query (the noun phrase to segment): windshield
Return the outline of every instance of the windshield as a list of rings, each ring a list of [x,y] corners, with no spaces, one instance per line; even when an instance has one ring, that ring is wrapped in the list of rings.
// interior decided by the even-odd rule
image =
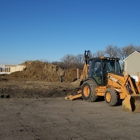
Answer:
[[[103,63],[103,70],[107,71],[108,72],[112,72],[117,74],[121,74],[121,68],[119,62],[120,61],[108,60],[104,60]],[[116,62],[116,66],[115,64]]]

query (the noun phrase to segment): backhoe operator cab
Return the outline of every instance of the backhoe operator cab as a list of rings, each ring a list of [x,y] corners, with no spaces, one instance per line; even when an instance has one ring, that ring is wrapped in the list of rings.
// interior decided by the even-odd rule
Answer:
[[[119,61],[119,58],[115,58],[103,57],[99,57],[97,58],[93,58],[89,59],[88,64],[89,62],[88,78],[92,78],[97,84],[98,85],[105,86],[107,83],[107,74],[110,73],[116,74],[118,75],[122,75],[121,69]]]

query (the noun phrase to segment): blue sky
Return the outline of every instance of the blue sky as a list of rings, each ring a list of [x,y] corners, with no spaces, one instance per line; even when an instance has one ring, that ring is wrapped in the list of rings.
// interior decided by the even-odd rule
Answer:
[[[91,50],[92,53],[103,50],[109,45],[115,45],[119,47],[123,47],[132,44],[136,46],[140,46],[140,0],[0,0],[0,64],[19,64],[25,61],[29,60],[54,61],[60,61],[65,55],[70,54],[74,55],[83,54],[85,50]]]

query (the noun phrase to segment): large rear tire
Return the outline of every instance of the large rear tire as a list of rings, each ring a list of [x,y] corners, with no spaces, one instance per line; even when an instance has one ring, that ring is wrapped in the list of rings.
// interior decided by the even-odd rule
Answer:
[[[95,88],[97,87],[97,83],[96,82],[91,80],[87,80],[87,81],[83,83],[82,90],[82,97],[85,101],[94,102],[97,100],[98,96],[96,94]]]
[[[117,92],[113,89],[110,88],[106,90],[104,98],[105,98],[106,103],[110,106],[115,106],[117,104],[118,100],[118,96]]]

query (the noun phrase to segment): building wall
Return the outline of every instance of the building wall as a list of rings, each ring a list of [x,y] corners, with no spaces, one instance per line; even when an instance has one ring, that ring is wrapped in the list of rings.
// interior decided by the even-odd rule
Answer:
[[[138,52],[133,52],[135,53],[131,54],[131,56],[125,59],[124,62],[124,71],[128,74],[132,75],[136,75],[138,71],[140,74],[140,63],[139,65],[140,57],[140,53]]]
[[[20,71],[24,70],[26,66],[24,65],[0,65],[0,74],[9,74],[13,72]]]
[[[11,72],[10,70],[11,73],[17,71],[21,71],[27,66],[22,65],[18,65],[14,67],[11,67]]]

